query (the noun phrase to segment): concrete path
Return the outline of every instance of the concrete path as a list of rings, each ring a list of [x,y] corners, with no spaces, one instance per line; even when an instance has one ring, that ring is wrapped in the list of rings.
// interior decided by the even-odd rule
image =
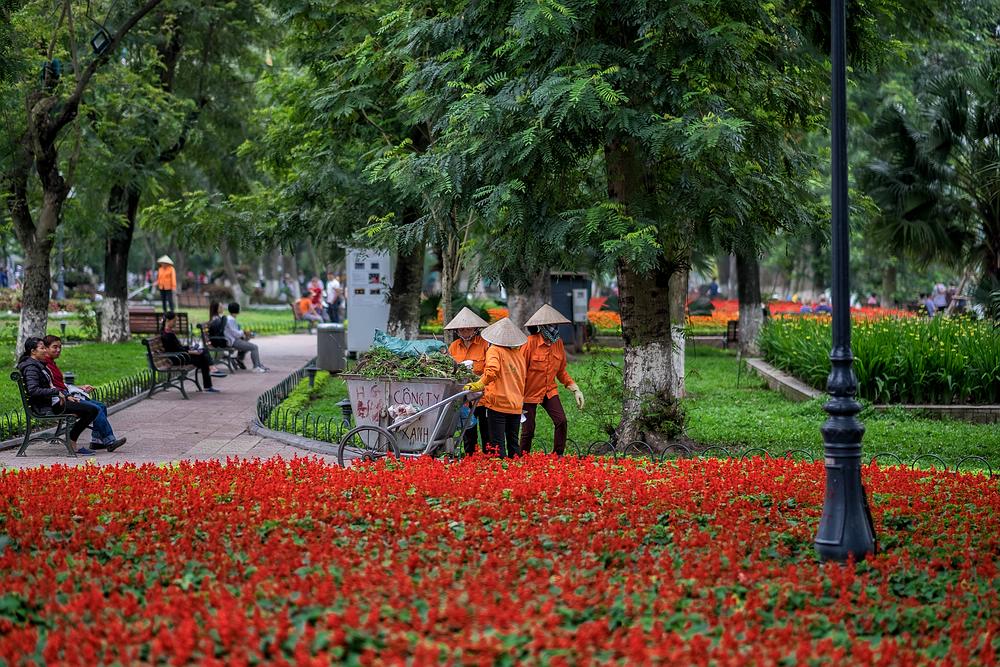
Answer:
[[[315,456],[294,447],[247,433],[247,427],[254,415],[258,396],[316,355],[316,337],[311,335],[301,334],[258,338],[255,342],[260,346],[262,362],[272,370],[262,375],[243,370],[224,378],[213,378],[214,386],[221,391],[217,394],[189,392],[190,400],[184,400],[179,392],[172,389],[109,416],[116,435],[128,437],[128,443],[114,453],[101,452],[89,457],[68,457],[64,447],[40,443],[29,445],[25,457],[15,457],[16,449],[0,452],[0,465],[10,468],[23,468],[55,464],[72,465],[130,463],[163,463],[181,460],[224,459],[228,457],[255,458]],[[89,431],[85,431],[80,443],[89,439]],[[336,456],[321,457],[336,464]]]

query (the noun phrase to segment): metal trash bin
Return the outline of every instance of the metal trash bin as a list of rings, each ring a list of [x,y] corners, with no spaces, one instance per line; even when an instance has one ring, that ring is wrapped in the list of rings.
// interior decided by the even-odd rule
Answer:
[[[317,326],[317,368],[331,372],[342,372],[346,366],[346,354],[347,350],[346,337],[346,331],[344,325],[339,323],[322,323]]]

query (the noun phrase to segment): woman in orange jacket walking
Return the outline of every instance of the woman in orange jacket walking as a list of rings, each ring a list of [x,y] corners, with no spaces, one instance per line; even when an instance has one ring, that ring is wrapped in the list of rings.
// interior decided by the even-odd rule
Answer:
[[[478,377],[484,374],[488,344],[479,333],[489,324],[466,306],[443,328],[447,331],[453,331],[458,335],[449,348],[449,355],[458,363],[466,364]],[[478,423],[483,449],[489,441],[488,431],[487,408],[479,403],[473,414]],[[475,425],[465,430],[463,437],[465,453],[470,455],[476,452],[477,437]]]
[[[584,396],[566,369],[567,361],[564,345],[558,334],[558,325],[570,322],[550,305],[544,304],[526,323],[526,327],[537,327],[537,332],[531,334],[522,349],[527,367],[526,383],[524,397],[525,421],[520,440],[520,452],[529,453],[535,430],[537,408],[540,404],[552,420],[554,427],[554,451],[558,456],[564,453],[567,437],[568,426],[567,419],[558,394],[556,379],[574,393],[578,408],[582,410],[584,406]]]
[[[519,452],[518,434],[522,410],[526,368],[523,354],[519,348],[528,340],[524,333],[506,317],[482,330],[482,338],[491,345],[487,350],[483,375],[479,380],[464,387],[468,390],[485,392],[479,404],[486,406],[490,447],[490,451],[502,457],[515,457]]]
[[[157,261],[158,266],[157,275],[157,287],[160,293],[162,306],[165,313],[173,311],[173,294],[176,289],[176,275],[173,262],[169,256],[163,255]]]

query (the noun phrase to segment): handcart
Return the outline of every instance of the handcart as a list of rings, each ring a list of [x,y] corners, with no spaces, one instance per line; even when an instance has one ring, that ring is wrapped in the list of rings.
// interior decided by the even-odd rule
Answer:
[[[346,382],[356,426],[341,439],[338,449],[338,462],[343,468],[348,461],[359,460],[371,461],[390,455],[397,458],[430,455],[443,451],[453,453],[465,430],[472,426],[474,409],[482,393],[462,390],[463,383],[453,379],[431,378],[416,378],[404,381],[385,378],[368,378],[357,375],[341,375]],[[402,406],[414,412],[393,417],[393,413]]]

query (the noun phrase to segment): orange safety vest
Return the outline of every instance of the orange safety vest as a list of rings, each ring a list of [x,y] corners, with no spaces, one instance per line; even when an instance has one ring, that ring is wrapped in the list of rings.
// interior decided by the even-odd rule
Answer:
[[[485,386],[484,395],[480,403],[488,409],[509,414],[520,414],[522,411],[526,370],[524,356],[520,349],[491,345],[488,349],[486,355],[484,373],[481,379]]]
[[[449,347],[449,355],[458,363],[469,360],[473,361],[472,371],[478,376],[482,376],[484,371],[487,350],[489,345],[480,335],[476,334],[471,339],[468,345],[460,338],[453,341]]]
[[[157,280],[157,287],[161,290],[176,290],[176,275],[174,267],[169,265],[163,265],[158,269]]]
[[[553,343],[549,344],[539,332],[530,336],[522,349],[527,368],[524,403],[539,404],[544,400],[558,395],[556,377],[565,387],[575,383],[566,370],[567,362],[563,341],[559,338]]]

